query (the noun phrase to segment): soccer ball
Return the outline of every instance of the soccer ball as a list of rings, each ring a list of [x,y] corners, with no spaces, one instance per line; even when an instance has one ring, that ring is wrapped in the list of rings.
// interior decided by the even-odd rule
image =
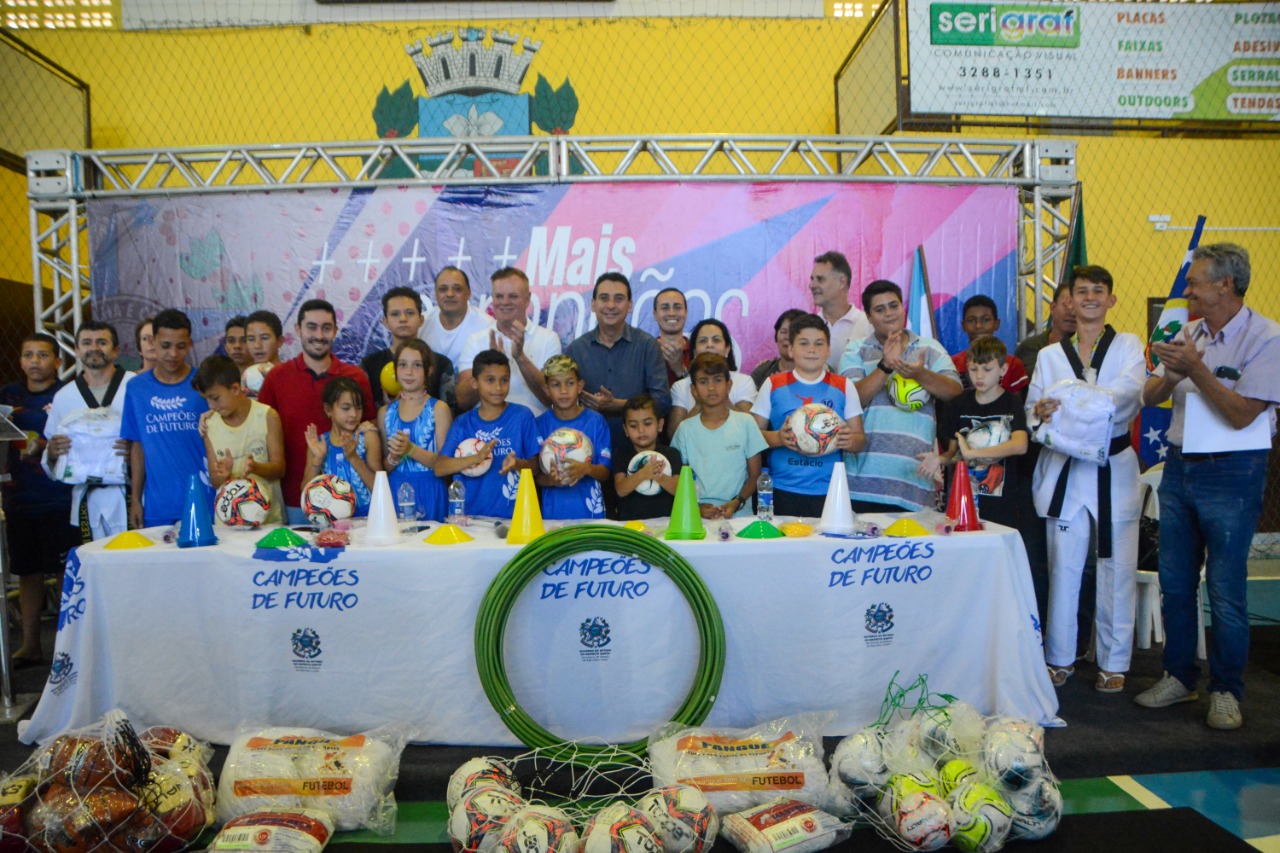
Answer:
[[[713,845],[719,831],[719,817],[701,790],[691,785],[673,785],[649,791],[637,803],[635,808],[650,818],[657,831],[664,853],[701,853]]]
[[[662,460],[662,471],[664,476],[669,476],[674,470],[665,456],[654,451],[648,450],[637,453],[628,464],[627,470],[628,474],[632,474],[649,464],[652,457],[656,456]],[[644,480],[634,491],[642,495],[650,496],[659,494],[662,490],[661,485],[655,480]]]
[[[788,422],[795,437],[798,451],[807,456],[820,456],[835,451],[839,430],[842,423],[837,413],[828,406],[818,403],[808,403],[795,410],[788,418]]]
[[[543,473],[551,473],[559,469],[562,464],[569,460],[588,462],[592,459],[594,450],[591,440],[578,430],[567,428],[561,428],[554,431],[543,443],[539,456]]]
[[[855,792],[868,787],[878,788],[884,785],[890,774],[884,759],[883,731],[877,727],[868,727],[843,739],[837,746],[832,757],[832,767],[840,781]]]
[[[517,794],[521,794],[521,788],[510,766],[500,758],[485,756],[480,756],[468,760],[458,767],[449,778],[446,791],[446,805],[451,812],[467,791],[477,787],[491,785],[506,788]]]
[[[956,847],[968,853],[993,853],[1003,846],[1012,826],[1012,809],[1007,801],[992,786],[973,780],[962,783],[952,794],[950,800],[955,820],[953,841]]]
[[[507,820],[527,805],[521,797],[508,789],[489,785],[474,788],[465,794],[450,812],[447,829],[457,853],[487,853],[495,847]]]
[[[1011,432],[1004,418],[999,419],[985,420],[964,432],[967,444],[973,449],[984,449],[997,446],[1011,439]]]
[[[302,508],[304,513],[312,523],[329,525],[335,521],[349,518],[354,515],[357,503],[356,495],[351,485],[347,480],[331,474],[321,474],[306,484],[302,491]]]
[[[578,853],[580,839],[572,822],[562,810],[550,806],[530,805],[519,810],[507,820],[497,841],[494,853]]]
[[[270,362],[253,364],[246,368],[242,375],[242,388],[251,396],[257,396],[263,385],[266,374],[273,366]]]
[[[890,776],[883,790],[883,796],[879,803],[879,808],[882,815],[890,819],[895,819],[905,801],[914,794],[927,793],[937,799],[941,799],[942,795],[937,781],[923,773],[898,773]]]
[[[900,838],[915,850],[932,851],[945,846],[952,837],[954,827],[951,809],[943,799],[929,791],[918,790],[909,794],[899,802],[895,812],[895,827]]]
[[[587,825],[583,838],[582,853],[661,853],[662,846],[652,822],[641,811],[619,802],[608,805],[594,816]]]
[[[917,381],[903,377],[895,373],[888,388],[891,399],[896,406],[905,411],[916,411],[920,409],[931,399],[930,395]]]
[[[1020,731],[1001,728],[988,731],[982,748],[984,769],[988,776],[1012,792],[1026,787],[1040,774],[1044,764],[1044,754],[1031,735]]]
[[[214,511],[217,521],[227,526],[240,526],[257,527],[264,522],[270,509],[270,498],[253,479],[232,479],[223,483],[216,493]]]
[[[964,782],[976,778],[977,770],[971,763],[962,759],[955,759],[945,762],[938,773],[942,792],[948,796]]]
[[[454,455],[458,458],[475,455],[480,453],[485,442],[473,437],[462,440],[456,449]],[[486,473],[492,465],[493,457],[492,456],[462,471],[464,475],[471,477],[479,477]]]
[[[1040,774],[1031,783],[1022,789],[1009,794],[1008,801],[1012,809],[1012,826],[1010,838],[1015,839],[1037,840],[1045,838],[1055,830],[1062,816],[1063,802],[1059,788],[1050,775]]]

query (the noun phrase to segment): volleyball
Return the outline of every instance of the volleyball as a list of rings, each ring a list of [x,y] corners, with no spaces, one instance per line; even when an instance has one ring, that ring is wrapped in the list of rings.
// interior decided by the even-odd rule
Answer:
[[[895,373],[889,385],[888,390],[893,403],[900,409],[907,411],[916,411],[922,408],[931,398],[930,394],[916,381]]]
[[[616,802],[607,806],[594,816],[587,825],[583,838],[582,853],[658,853],[663,849],[655,827],[643,813],[621,802]]]
[[[446,805],[451,812],[463,795],[473,788],[490,785],[506,788],[517,794],[521,794],[521,788],[510,766],[502,759],[490,756],[480,756],[469,759],[457,768],[449,778],[446,790]]]
[[[649,818],[657,831],[664,853],[701,853],[713,845],[719,831],[719,816],[699,788],[689,785],[673,785],[649,791],[637,803],[635,807]]]
[[[971,780],[963,783],[953,792],[950,801],[955,819],[954,834],[952,840],[956,847],[968,853],[992,853],[1002,848],[1009,834],[1012,823],[1012,810],[1002,795],[987,784]]]
[[[539,456],[541,468],[545,474],[558,470],[567,461],[591,462],[594,450],[591,440],[578,430],[569,428],[556,429],[543,443]]]
[[[256,396],[260,391],[265,380],[266,374],[273,366],[270,362],[252,364],[244,370],[242,376],[242,388],[251,396]]]
[[[313,524],[329,525],[336,521],[352,517],[356,509],[357,499],[351,484],[346,480],[331,474],[321,474],[307,483],[302,490],[302,508],[304,513]]]
[[[836,445],[839,431],[842,421],[835,411],[822,403],[808,403],[795,410],[788,418],[788,422],[794,435],[798,451],[805,456],[819,456],[836,451]]]
[[[253,479],[232,479],[223,483],[216,493],[214,511],[217,521],[224,525],[258,527],[264,522],[270,509],[270,498]]]
[[[664,455],[651,450],[638,452],[630,461],[627,468],[628,474],[633,474],[648,465],[654,456],[658,457],[662,462],[662,476],[670,476],[673,471],[671,464]],[[642,495],[650,496],[659,494],[663,489],[657,480],[650,479],[642,482],[636,487],[635,492]]]
[[[455,850],[459,853],[486,853],[495,848],[506,821],[527,804],[521,797],[508,789],[489,785],[474,788],[465,794],[450,812],[448,823],[448,831]]]
[[[462,440],[456,449],[454,455],[459,458],[479,454],[483,449],[485,442],[473,437]],[[482,461],[462,471],[464,475],[471,477],[479,477],[486,473],[491,467],[493,459],[491,455]]]

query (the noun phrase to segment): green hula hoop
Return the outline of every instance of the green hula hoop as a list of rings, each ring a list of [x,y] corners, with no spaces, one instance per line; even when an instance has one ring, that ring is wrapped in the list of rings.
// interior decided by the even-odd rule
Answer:
[[[524,547],[493,579],[481,603],[475,627],[475,653],[480,680],[489,701],[509,730],[527,746],[564,761],[590,762],[593,756],[616,756],[618,748],[642,759],[648,748],[644,739],[614,746],[570,745],[537,723],[518,705],[507,677],[503,651],[505,630],[511,610],[525,586],[553,562],[586,551],[599,550],[635,556],[664,571],[685,597],[693,613],[699,636],[700,656],[693,686],[672,720],[691,727],[703,723],[714,704],[724,670],[725,640],[721,614],[708,588],[696,570],[681,556],[660,540],[628,529],[606,525],[581,524],[567,527],[542,535]]]

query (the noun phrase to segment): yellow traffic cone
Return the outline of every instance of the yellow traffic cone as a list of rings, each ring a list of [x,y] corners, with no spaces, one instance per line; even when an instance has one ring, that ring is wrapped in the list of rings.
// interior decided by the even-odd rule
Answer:
[[[508,544],[524,545],[530,542],[545,532],[532,471],[527,469],[521,469],[513,517],[507,538]]]

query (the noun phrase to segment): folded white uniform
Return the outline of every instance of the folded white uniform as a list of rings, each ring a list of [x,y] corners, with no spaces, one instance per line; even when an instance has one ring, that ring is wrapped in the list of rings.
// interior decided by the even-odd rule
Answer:
[[[1090,384],[1078,379],[1065,379],[1055,383],[1046,390],[1044,397],[1059,400],[1059,406],[1049,422],[1040,424],[1034,431],[1035,440],[1054,451],[1102,466],[1107,463],[1116,411],[1115,397],[1110,389]]]
[[[70,484],[93,484],[118,485],[127,483],[125,460],[115,449],[115,442],[120,438],[121,414],[113,407],[85,408],[73,412],[61,421],[58,432],[71,438],[71,447],[54,462],[53,477],[60,482]]]

